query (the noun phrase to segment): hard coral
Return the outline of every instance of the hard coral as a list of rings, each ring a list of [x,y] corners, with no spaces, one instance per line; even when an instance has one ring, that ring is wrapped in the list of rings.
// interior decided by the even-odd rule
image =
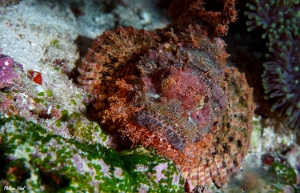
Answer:
[[[130,139],[133,143],[155,148],[158,153],[169,158],[177,163],[189,187],[201,186],[214,184],[219,187],[226,183],[226,176],[237,169],[241,164],[249,145],[249,140],[252,129],[252,120],[254,108],[252,97],[252,90],[248,86],[244,76],[235,69],[226,67],[226,59],[228,55],[225,50],[225,42],[217,37],[210,39],[207,35],[210,30],[206,26],[194,24],[186,28],[174,25],[173,30],[166,29],[149,32],[142,30],[135,30],[130,27],[126,29],[120,28],[112,32],[108,31],[96,38],[88,52],[82,60],[82,64],[78,70],[80,74],[78,81],[80,86],[90,91],[95,96],[95,102],[90,113],[111,130],[117,129]]]
[[[285,125],[294,128],[300,129],[300,86],[299,79],[300,81],[299,61],[300,51],[299,47],[300,39],[300,35],[298,26],[300,25],[300,20],[298,19],[297,12],[300,11],[300,4],[289,7],[284,5],[278,6],[275,1],[266,0],[264,1],[255,1],[255,4],[247,4],[251,11],[258,10],[255,12],[245,12],[251,21],[247,22],[249,31],[253,30],[256,28],[261,27],[266,30],[262,37],[264,38],[268,37],[268,42],[267,46],[270,53],[266,55],[269,61],[264,64],[265,69],[262,77],[264,89],[266,94],[265,98],[269,100],[273,105],[270,111],[276,111],[278,116],[282,118]],[[261,9],[263,4],[265,9]]]

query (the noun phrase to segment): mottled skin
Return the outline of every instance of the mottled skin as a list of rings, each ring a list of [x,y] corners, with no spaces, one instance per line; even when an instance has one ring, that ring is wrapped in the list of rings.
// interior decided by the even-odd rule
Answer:
[[[213,184],[219,187],[225,185],[227,175],[239,168],[249,146],[249,140],[252,129],[252,120],[254,108],[252,97],[252,90],[248,87],[244,75],[240,73],[234,68],[226,67],[226,59],[228,55],[225,50],[225,42],[219,38],[207,38],[208,28],[203,25],[196,24],[180,27],[175,23],[172,29],[168,28],[155,32],[139,31],[132,28],[118,28],[113,32],[107,31],[96,39],[86,55],[82,60],[82,64],[78,70],[80,74],[78,78],[79,84],[91,92],[96,99],[92,109],[89,113],[100,121],[111,130],[116,129],[129,138],[133,143],[155,148],[158,153],[167,157],[176,162],[186,181],[190,191],[196,186],[201,186]]]

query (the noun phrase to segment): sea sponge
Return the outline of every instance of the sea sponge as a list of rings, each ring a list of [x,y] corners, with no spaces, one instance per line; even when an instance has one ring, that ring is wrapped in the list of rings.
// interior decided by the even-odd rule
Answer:
[[[226,59],[228,55],[224,49],[225,45],[224,41],[219,38],[210,39],[205,34],[200,26],[190,26],[183,34],[179,31],[151,32],[129,28],[119,28],[112,32],[108,31],[96,39],[86,55],[82,60],[82,64],[79,68],[80,75],[78,79],[79,85],[92,92],[96,99],[92,109],[89,113],[101,121],[103,125],[111,130],[116,129],[129,138],[133,143],[155,148],[156,152],[167,157],[176,162],[189,187],[201,186],[213,184],[219,187],[225,184],[227,175],[239,168],[249,146],[249,140],[252,129],[252,119],[254,108],[252,97],[252,90],[248,86],[244,76],[235,69],[226,67]]]

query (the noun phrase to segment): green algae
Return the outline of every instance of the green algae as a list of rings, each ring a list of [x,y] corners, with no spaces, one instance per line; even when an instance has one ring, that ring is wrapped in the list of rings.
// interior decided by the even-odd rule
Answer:
[[[53,40],[52,40],[50,44],[54,47],[57,48],[59,48],[59,40],[55,39]]]
[[[70,101],[73,105],[77,105],[76,101],[74,99],[70,99],[72,100]]]
[[[45,95],[44,92],[40,92],[36,94],[39,96],[44,96]]]
[[[74,96],[78,99],[82,99],[83,98],[81,94],[77,94]]]
[[[74,136],[86,142],[95,141],[96,137],[100,137],[102,142],[107,140],[107,135],[103,132],[99,126],[99,125],[94,122],[87,122],[85,117],[83,114],[76,112],[71,113],[70,114],[68,110],[62,110],[61,113],[61,117],[55,121],[56,127],[61,127],[65,125],[70,135]]]
[[[299,192],[299,187],[295,186],[297,182],[297,176],[293,168],[283,164],[275,162],[270,165],[268,169],[263,168],[259,167],[248,168],[244,168],[242,172],[240,173],[240,177],[236,177],[235,180],[231,180],[228,185],[225,189],[220,191],[222,193],[238,193],[243,192],[250,193],[254,192],[261,193],[259,192],[266,193],[266,192],[271,193],[296,192]]]
[[[0,156],[3,163],[1,167],[1,177],[0,190],[7,186],[15,187],[20,186],[26,186],[25,192],[137,192],[143,188],[149,192],[184,192],[183,187],[183,179],[179,175],[174,163],[164,158],[159,156],[152,150],[147,150],[143,148],[137,148],[120,152],[117,152],[100,144],[88,144],[82,143],[74,139],[67,139],[60,136],[48,133],[45,129],[40,126],[21,118],[16,117],[4,118],[0,118]],[[160,164],[168,165],[162,172],[165,177],[159,180],[155,179],[156,172],[155,167]],[[67,112],[64,116],[70,116]],[[174,180],[177,175],[178,181]]]
[[[277,181],[280,181],[281,184],[290,185],[295,185],[297,182],[297,176],[293,168],[286,166],[286,165],[275,162],[269,167],[268,172],[270,173],[277,176]]]
[[[299,192],[299,187],[296,187],[297,181],[297,176],[293,168],[287,165],[282,164],[277,162],[273,162],[270,166],[267,171],[267,174],[264,176],[266,180],[270,185],[268,192],[271,193],[279,193],[284,192],[285,188],[290,187],[287,189],[291,189],[295,192]]]
[[[48,89],[45,91],[48,98],[49,96],[51,98],[53,95],[52,91]]]
[[[46,101],[42,98],[35,97],[34,99],[33,97],[34,102],[38,103],[42,103]]]

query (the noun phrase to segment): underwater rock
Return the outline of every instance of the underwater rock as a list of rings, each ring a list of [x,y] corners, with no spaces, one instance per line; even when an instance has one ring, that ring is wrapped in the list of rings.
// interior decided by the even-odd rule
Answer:
[[[183,192],[183,180],[178,172],[175,164],[162,157],[157,156],[153,151],[148,151],[142,148],[138,148],[118,153],[112,149],[106,147],[100,144],[87,144],[79,142],[75,139],[67,139],[58,135],[51,134],[40,126],[22,118],[14,117],[4,118],[0,115],[0,147],[1,169],[0,190],[11,188],[25,187],[26,192],[126,192],[130,193],[135,192],[163,192],[167,189],[171,192]]]
[[[0,89],[7,87],[9,87],[13,85],[15,80],[19,79],[19,77],[15,71],[14,68],[19,64],[16,64],[14,60],[10,57],[2,54],[0,54]]]

